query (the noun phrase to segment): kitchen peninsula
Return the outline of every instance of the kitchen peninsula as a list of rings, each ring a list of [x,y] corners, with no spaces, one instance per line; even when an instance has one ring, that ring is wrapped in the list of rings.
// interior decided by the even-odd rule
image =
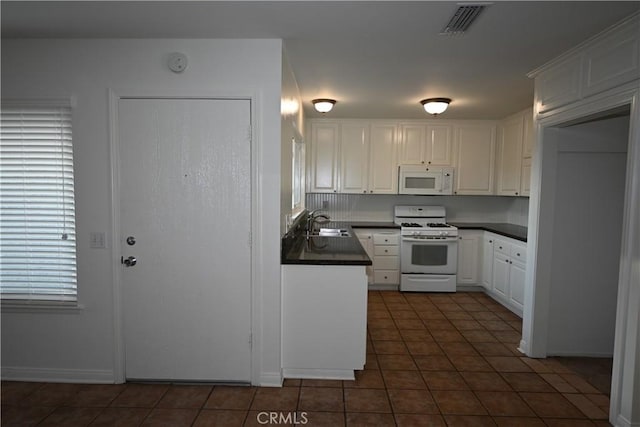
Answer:
[[[372,263],[350,227],[343,227],[341,223],[337,228],[346,230],[339,236],[305,236],[306,213],[302,213],[282,240],[282,369],[284,378],[305,378],[350,380],[355,378],[354,370],[363,370],[366,358],[367,286],[366,266]]]

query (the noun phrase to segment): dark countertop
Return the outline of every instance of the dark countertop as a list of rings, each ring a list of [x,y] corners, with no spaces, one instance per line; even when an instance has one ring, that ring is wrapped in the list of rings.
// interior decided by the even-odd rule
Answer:
[[[353,230],[346,222],[331,222],[320,226],[331,228],[345,228],[351,233],[351,237],[334,237],[314,236],[307,239],[303,230],[299,229],[283,237],[282,242],[281,264],[331,265],[372,265],[372,261],[364,250]]]
[[[392,222],[374,222],[356,221],[347,223],[353,228],[388,228],[401,229],[400,225],[396,224]]]
[[[503,223],[463,222],[454,222],[449,223],[461,229],[479,229],[491,232],[525,242],[527,242],[527,227],[507,223]]]

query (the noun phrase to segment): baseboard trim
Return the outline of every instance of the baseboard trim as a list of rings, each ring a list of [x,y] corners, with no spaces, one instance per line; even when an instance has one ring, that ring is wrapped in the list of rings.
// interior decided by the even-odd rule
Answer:
[[[283,377],[281,373],[265,373],[261,375],[260,374],[260,378],[258,386],[263,387],[282,387],[283,383]]]
[[[89,370],[67,369],[57,369],[24,367],[1,367],[1,376],[2,380],[35,382],[79,383],[110,384],[116,383],[113,370]]]
[[[308,369],[286,368],[283,371],[284,376],[287,378],[312,379],[335,380],[355,380],[355,374],[353,370],[346,369]]]

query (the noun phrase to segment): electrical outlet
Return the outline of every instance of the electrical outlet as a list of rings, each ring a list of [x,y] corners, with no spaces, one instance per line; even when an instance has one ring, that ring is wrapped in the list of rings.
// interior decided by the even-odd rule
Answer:
[[[325,201],[322,201],[322,207],[323,209],[327,209],[329,207],[329,203],[326,199]]]
[[[106,248],[106,237],[104,232],[91,232],[90,235],[90,248],[95,248],[99,249],[102,248]]]

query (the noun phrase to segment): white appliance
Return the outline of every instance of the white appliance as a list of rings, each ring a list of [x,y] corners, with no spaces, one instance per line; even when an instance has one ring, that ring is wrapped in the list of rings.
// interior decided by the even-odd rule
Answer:
[[[437,167],[425,165],[401,165],[399,168],[399,194],[426,195],[449,195],[453,194],[453,179],[454,169],[451,167]]]
[[[445,208],[441,206],[395,206],[394,213],[394,222],[401,226],[401,247],[400,254],[401,274],[400,291],[429,292],[456,292],[458,228],[445,223]]]

